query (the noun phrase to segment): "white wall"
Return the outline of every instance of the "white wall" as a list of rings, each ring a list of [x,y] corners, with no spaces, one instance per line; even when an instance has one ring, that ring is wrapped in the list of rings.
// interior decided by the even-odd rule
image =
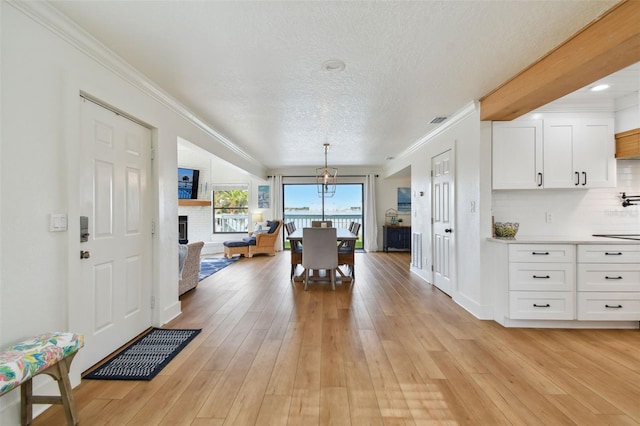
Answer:
[[[85,302],[72,299],[70,288],[81,285],[79,276],[78,169],[80,91],[85,92],[151,125],[155,158],[152,168],[153,207],[156,232],[153,238],[153,292],[156,303],[152,320],[153,325],[161,325],[180,313],[177,284],[177,165],[176,142],[181,137],[257,175],[264,174],[262,168],[226,148],[201,126],[194,125],[160,96],[152,95],[127,74],[135,72],[104,54],[95,54],[101,49],[79,31],[77,40],[84,40],[88,44],[71,42],[67,35],[79,30],[69,25],[65,31],[58,32],[58,27],[40,24],[38,13],[30,13],[43,7],[49,23],[60,18],[45,2],[0,3],[2,132],[0,167],[1,198],[0,213],[0,252],[0,345],[4,347],[35,334],[50,330],[66,330],[78,319],[69,317],[68,304]],[[0,424],[17,424],[19,412],[18,405],[19,392],[14,391],[0,399]],[[69,220],[68,232],[48,232],[49,213],[67,213]],[[33,387],[54,394],[58,391],[50,379],[37,377]],[[72,384],[78,384],[80,372],[72,369]]]
[[[638,128],[640,128],[640,92],[635,93],[622,98],[616,101],[615,128],[615,133],[618,133]]]
[[[411,170],[412,205],[412,232],[422,232],[422,267],[411,269],[430,283],[432,279],[431,222],[431,158],[449,149],[453,150],[455,158],[455,185],[454,202],[456,211],[454,227],[456,256],[455,279],[456,284],[451,295],[452,299],[479,318],[492,319],[491,285],[486,282],[483,260],[486,237],[490,236],[490,211],[491,207],[490,192],[491,163],[490,134],[486,130],[486,125],[480,122],[479,109],[474,105],[469,105],[450,119],[450,123],[418,144],[415,149],[411,150],[393,162],[387,169],[388,174],[409,166]],[[420,191],[425,193],[420,197]],[[472,203],[476,208],[471,209]]]

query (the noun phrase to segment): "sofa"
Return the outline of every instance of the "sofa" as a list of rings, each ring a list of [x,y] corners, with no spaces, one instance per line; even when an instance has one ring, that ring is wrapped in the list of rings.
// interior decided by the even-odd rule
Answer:
[[[227,241],[223,242],[224,250],[224,256],[230,258],[236,254],[247,257],[252,257],[256,254],[262,254],[275,255],[275,246],[280,234],[283,222],[281,220],[267,221],[267,227],[264,232],[260,231],[249,232],[249,235],[241,240]]]
[[[187,253],[182,270],[182,274],[179,283],[179,296],[197,287],[199,281],[200,265],[200,255],[205,242],[200,241],[187,244]]]

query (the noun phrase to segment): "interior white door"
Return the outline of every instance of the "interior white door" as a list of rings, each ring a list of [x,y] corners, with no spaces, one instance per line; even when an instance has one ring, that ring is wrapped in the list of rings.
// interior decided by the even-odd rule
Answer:
[[[73,317],[82,318],[81,331],[85,339],[85,346],[76,359],[83,371],[90,367],[149,327],[151,323],[151,276],[152,254],[150,199],[149,188],[151,136],[150,130],[81,97],[81,116],[80,215],[88,217],[88,240],[80,243],[81,250],[90,256],[81,260],[81,282],[76,291],[81,292],[73,300],[83,301],[81,315]]]
[[[433,239],[432,243],[433,261],[433,275],[434,285],[447,294],[451,294],[454,278],[455,249],[454,227],[454,202],[453,198],[454,190],[454,158],[450,149],[432,159],[432,233]]]

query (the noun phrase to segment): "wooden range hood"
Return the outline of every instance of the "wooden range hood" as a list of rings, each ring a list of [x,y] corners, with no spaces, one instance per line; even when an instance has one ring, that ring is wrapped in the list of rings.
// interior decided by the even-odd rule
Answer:
[[[635,129],[619,133],[615,135],[616,145],[616,150],[615,159],[640,159],[640,128]]]

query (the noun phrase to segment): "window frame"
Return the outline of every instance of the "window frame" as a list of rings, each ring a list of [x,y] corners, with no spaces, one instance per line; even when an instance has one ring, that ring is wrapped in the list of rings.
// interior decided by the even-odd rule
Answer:
[[[212,234],[232,234],[247,233],[249,232],[250,218],[250,207],[249,203],[250,197],[250,189],[248,184],[214,184],[212,187]],[[216,213],[221,214],[220,210],[227,210],[244,211],[244,215],[237,215],[240,219],[244,219],[245,229],[228,231],[217,230],[217,218],[223,219],[219,216],[217,217]],[[246,205],[242,206],[228,207],[230,206],[220,207],[216,207],[216,194],[219,192],[233,191],[234,190],[238,190],[246,192]]]

